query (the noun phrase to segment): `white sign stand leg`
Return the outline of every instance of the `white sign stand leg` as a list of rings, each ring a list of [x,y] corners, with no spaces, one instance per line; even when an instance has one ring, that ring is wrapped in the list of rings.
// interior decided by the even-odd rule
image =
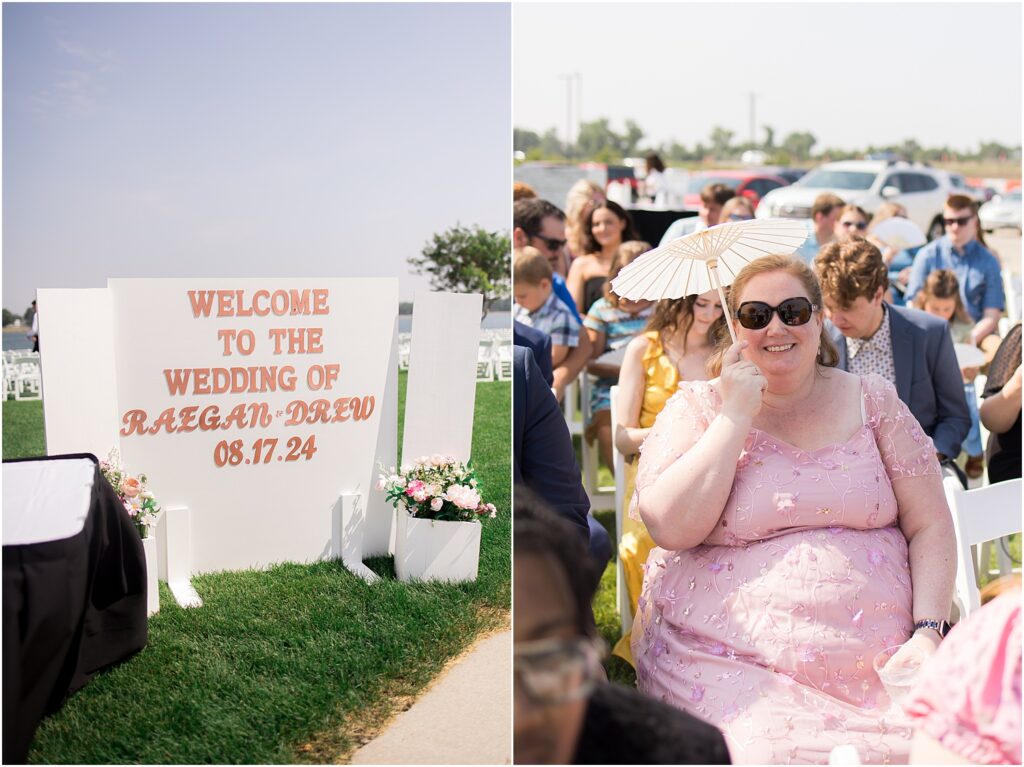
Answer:
[[[203,606],[202,600],[191,584],[191,537],[190,510],[186,507],[174,507],[165,509],[165,528],[166,554],[165,559],[168,585],[178,604],[183,608]]]
[[[398,439],[398,321],[396,317],[383,401],[375,455],[378,461],[387,467],[397,465]],[[395,526],[395,511],[383,493],[375,490],[367,493],[366,506],[367,522],[362,547],[363,556],[387,555],[394,552]],[[373,488],[378,468],[375,464],[370,480],[369,487]]]
[[[364,504],[365,496],[360,493],[341,493],[332,518],[332,552],[339,555],[343,564],[352,573],[362,578],[368,583],[373,583],[380,578],[363,563],[363,541],[367,523]]]

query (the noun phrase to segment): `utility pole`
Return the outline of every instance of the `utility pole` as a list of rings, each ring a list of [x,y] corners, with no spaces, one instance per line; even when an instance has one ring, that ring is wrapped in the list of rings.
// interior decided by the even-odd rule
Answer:
[[[756,134],[755,130],[756,126],[755,119],[755,106],[756,94],[752,92],[749,95],[749,110],[750,132],[750,143],[752,149],[756,148]]]
[[[581,126],[582,76],[578,71],[574,73],[558,75],[558,78],[566,81],[566,121],[565,136],[566,154],[571,157],[574,153],[574,138],[578,137]],[[573,90],[575,84],[575,124],[573,120]]]
[[[572,107],[573,85],[574,75],[570,74],[564,74],[557,77],[566,81],[566,115],[565,144],[566,154],[569,158],[572,153]]]

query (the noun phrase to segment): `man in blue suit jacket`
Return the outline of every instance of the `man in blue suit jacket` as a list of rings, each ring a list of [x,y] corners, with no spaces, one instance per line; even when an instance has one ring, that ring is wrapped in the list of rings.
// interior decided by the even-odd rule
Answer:
[[[551,350],[551,337],[543,331],[514,320],[513,325],[513,345],[527,347],[533,352],[534,358],[544,379],[549,387],[553,386],[553,374]]]
[[[522,346],[513,346],[513,454],[514,485],[526,485],[545,501],[553,511],[575,526],[589,550],[599,579],[611,557],[611,540],[605,528],[589,514],[590,503],[583,486],[570,434],[562,413],[548,383],[543,377],[530,349]]]
[[[819,253],[815,267],[822,288],[824,304],[830,320],[826,329],[839,350],[839,367],[857,374],[878,373],[894,384],[898,395],[934,442],[940,460],[956,458],[971,426],[961,376],[947,322],[935,316],[913,309],[894,307],[885,303],[883,297],[888,281],[887,268],[878,249],[862,237],[826,245]]]

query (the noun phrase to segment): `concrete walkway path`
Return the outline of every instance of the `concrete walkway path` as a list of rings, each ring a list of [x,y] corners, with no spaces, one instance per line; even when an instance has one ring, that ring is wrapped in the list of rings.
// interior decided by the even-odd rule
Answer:
[[[511,632],[506,630],[482,639],[437,679],[412,707],[397,716],[380,735],[354,753],[351,764],[395,764],[418,765],[451,764],[511,764]]]

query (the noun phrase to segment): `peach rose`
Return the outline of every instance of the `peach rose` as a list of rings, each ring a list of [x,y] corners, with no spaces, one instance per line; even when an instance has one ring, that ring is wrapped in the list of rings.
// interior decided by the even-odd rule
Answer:
[[[125,477],[120,484],[120,490],[121,494],[128,498],[133,498],[139,495],[141,491],[141,483],[136,479],[132,477]]]

